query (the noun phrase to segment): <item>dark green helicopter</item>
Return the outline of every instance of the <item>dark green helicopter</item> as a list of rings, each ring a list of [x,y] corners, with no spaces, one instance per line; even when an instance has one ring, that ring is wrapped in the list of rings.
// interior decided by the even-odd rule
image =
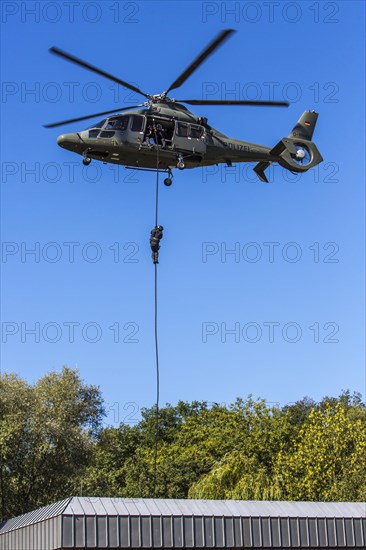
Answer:
[[[172,184],[172,168],[185,169],[224,163],[229,166],[237,162],[257,162],[254,170],[261,181],[269,182],[264,172],[273,161],[293,172],[304,172],[317,165],[323,160],[312,138],[318,115],[315,111],[305,111],[288,137],[282,139],[272,148],[227,137],[208,124],[207,118],[198,117],[189,111],[182,103],[190,105],[244,105],[267,106],[289,106],[287,101],[173,99],[167,96],[171,91],[181,86],[206,58],[214,52],[234,31],[230,29],[222,31],[169,87],[162,94],[152,95],[144,93],[140,89],[57,48],[51,47],[50,52],[89,70],[144,96],[148,101],[135,107],[120,108],[46,125],[46,129],[118,112],[84,131],[60,135],[56,140],[60,146],[83,156],[83,162],[86,166],[94,159],[144,170],[158,169],[167,173],[168,177],[163,181],[167,186]],[[123,114],[118,114],[123,111],[129,111]]]

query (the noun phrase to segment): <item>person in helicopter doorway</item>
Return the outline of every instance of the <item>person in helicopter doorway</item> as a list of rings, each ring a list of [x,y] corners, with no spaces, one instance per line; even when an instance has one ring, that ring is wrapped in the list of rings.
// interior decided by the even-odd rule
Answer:
[[[155,133],[153,125],[149,125],[147,129],[144,143],[148,145],[150,145],[150,139],[152,138],[154,141],[155,143]]]
[[[159,263],[158,259],[159,257],[160,241],[163,237],[163,226],[158,225],[160,226],[156,226],[151,230],[150,243],[151,248],[152,252],[152,259],[154,264],[158,264]]]
[[[158,144],[162,145],[163,148],[165,148],[166,143],[165,139],[165,135],[166,131],[165,130],[159,122],[156,126],[156,129]]]

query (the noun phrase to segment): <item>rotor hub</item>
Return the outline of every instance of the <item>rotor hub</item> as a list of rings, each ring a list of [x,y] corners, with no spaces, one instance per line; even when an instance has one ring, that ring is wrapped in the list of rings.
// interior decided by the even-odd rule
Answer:
[[[297,159],[301,160],[305,158],[306,154],[305,150],[300,148],[300,149],[297,150],[296,155]]]

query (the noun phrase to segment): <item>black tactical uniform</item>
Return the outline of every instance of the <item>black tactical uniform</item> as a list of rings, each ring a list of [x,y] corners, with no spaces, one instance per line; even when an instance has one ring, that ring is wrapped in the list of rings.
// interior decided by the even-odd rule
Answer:
[[[152,138],[155,142],[155,134],[154,129],[152,125],[149,125],[147,129],[146,135],[144,143],[150,145],[150,138]]]
[[[165,137],[165,130],[162,126],[161,124],[157,124],[156,129],[157,136],[158,142],[164,149],[166,144]]]
[[[163,227],[159,225],[160,226],[157,226],[151,230],[150,243],[151,248],[152,252],[152,259],[154,264],[160,263],[158,261],[158,252],[160,248],[160,241],[163,237]]]

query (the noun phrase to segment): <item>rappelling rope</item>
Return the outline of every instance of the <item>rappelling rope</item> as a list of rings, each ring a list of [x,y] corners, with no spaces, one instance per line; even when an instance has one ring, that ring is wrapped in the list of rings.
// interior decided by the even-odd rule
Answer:
[[[159,433],[159,404],[160,390],[159,367],[158,342],[158,281],[157,262],[154,265],[154,277],[155,313],[154,317],[155,337],[156,374],[156,400],[155,423],[155,433],[154,456],[153,492],[153,496],[155,496],[156,490],[157,457]],[[154,123],[155,140],[157,153],[156,176],[155,210],[155,226],[158,226],[158,210],[159,188],[159,151],[156,128]]]

